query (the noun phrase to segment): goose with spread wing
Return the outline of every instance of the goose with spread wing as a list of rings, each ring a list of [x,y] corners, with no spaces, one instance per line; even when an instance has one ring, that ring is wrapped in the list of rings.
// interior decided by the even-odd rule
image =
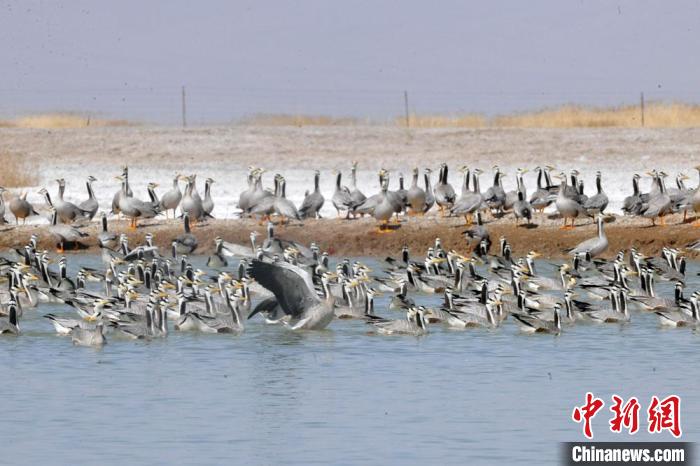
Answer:
[[[294,330],[321,330],[327,327],[335,316],[334,311],[334,298],[329,287],[330,279],[337,275],[326,272],[322,277],[322,282],[325,295],[322,299],[317,294],[310,274],[301,268],[286,262],[267,263],[256,259],[250,262],[249,275],[265,288],[272,292],[286,315],[290,316],[285,325]]]

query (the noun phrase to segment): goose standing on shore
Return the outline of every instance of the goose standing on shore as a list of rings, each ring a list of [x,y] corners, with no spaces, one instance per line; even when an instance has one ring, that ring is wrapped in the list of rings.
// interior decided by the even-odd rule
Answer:
[[[483,196],[484,201],[491,210],[497,213],[503,213],[506,198],[506,194],[503,188],[502,179],[505,175],[498,166],[494,166],[494,177],[493,184],[486,192]]]
[[[153,218],[160,213],[160,206],[158,201],[145,202],[136,198],[127,196],[126,179],[122,176],[117,178],[122,182],[122,196],[119,197],[119,211],[126,217],[130,218],[130,228],[135,229],[139,218],[150,219],[148,218]]]
[[[641,178],[639,174],[634,174],[632,179],[633,191],[632,195],[626,197],[623,201],[623,205],[622,210],[625,215],[637,215],[639,211],[643,205],[641,193],[639,187],[639,182],[640,178]]]
[[[205,214],[201,199],[196,190],[196,175],[192,175],[185,178],[187,182],[184,195],[181,204],[181,209],[184,214],[188,214],[191,221],[193,222],[197,222],[204,218]]]
[[[310,218],[321,218],[320,211],[326,200],[320,191],[320,173],[317,169],[314,174],[314,191],[309,194],[308,190],[303,201],[298,210],[299,216],[301,219]]]
[[[595,214],[599,213],[603,215],[609,201],[607,194],[603,191],[602,184],[602,176],[600,171],[596,171],[596,187],[597,193],[586,200],[583,204],[583,206],[589,214]]]
[[[26,200],[27,193],[26,192],[21,195],[17,195],[10,200],[8,205],[10,211],[15,218],[16,225],[19,225],[19,220],[22,219],[22,223],[25,224],[28,217],[36,215],[39,215],[35,210],[31,203]]]
[[[441,214],[445,215],[446,211],[451,209],[455,202],[456,196],[454,189],[449,183],[448,178],[448,167],[446,163],[442,163],[440,168],[438,184],[436,186],[434,190],[435,201],[440,209]]]
[[[481,209],[483,205],[483,198],[480,191],[479,180],[479,175],[481,174],[481,170],[477,168],[471,174],[473,178],[473,191],[468,191],[468,177],[471,175],[469,169],[465,169],[465,179],[462,197],[458,198],[450,212],[451,215],[463,216],[465,219],[465,224],[470,226],[473,222],[473,215]],[[464,192],[464,188],[466,188],[467,192]]]
[[[512,191],[507,192],[504,203],[504,210],[508,211],[512,209],[518,199],[518,192],[522,191],[525,201],[527,198],[527,190],[525,185],[523,181],[523,175],[527,173],[527,169],[518,168],[516,172],[516,189]]]
[[[0,187],[0,225],[8,223],[5,217],[5,210],[6,210],[4,198],[4,194],[6,190],[4,187]]]
[[[280,175],[278,194],[274,199],[273,209],[276,214],[282,217],[282,223],[288,223],[290,219],[301,220],[300,216],[296,208],[292,202],[286,198],[286,180]]]
[[[56,180],[58,184],[58,196],[53,205],[57,212],[62,223],[71,223],[79,218],[90,218],[91,212],[81,208],[71,202],[64,200],[64,195],[66,184],[65,179],[61,178]]]
[[[656,219],[659,218],[661,222],[661,225],[665,225],[665,216],[671,213],[671,209],[672,205],[670,197],[666,191],[665,183],[664,179],[667,175],[663,172],[658,173],[652,172],[649,175],[654,177],[657,183],[659,189],[658,192],[650,193],[648,201],[642,205],[638,214],[652,221],[652,225],[656,225]]]
[[[341,217],[341,211],[346,211],[346,219],[348,219],[353,208],[357,205],[353,199],[350,190],[346,187],[341,185],[342,179],[342,174],[339,170],[336,174],[336,184],[335,191],[332,197],[332,202],[337,212],[337,216]]]
[[[164,194],[161,198],[160,202],[160,206],[161,210],[165,212],[167,220],[168,216],[168,211],[171,210],[173,211],[173,218],[175,218],[176,212],[182,198],[182,193],[179,186],[179,180],[181,179],[181,175],[177,174],[173,179],[172,188]]]
[[[211,196],[211,186],[215,181],[211,178],[207,178],[205,181],[205,196],[202,202],[202,206],[204,213],[207,217],[212,217],[211,214],[214,208],[214,202]]]
[[[354,204],[355,205],[359,205],[364,202],[366,198],[365,194],[360,191],[357,187],[357,182],[356,175],[358,162],[353,160],[351,168],[351,181],[350,196]]]
[[[426,167],[424,175],[425,190],[426,196],[424,213],[426,213],[435,205],[435,201],[434,192],[431,183],[431,178],[432,170]]]
[[[257,216],[260,220],[260,225],[265,220],[269,220],[271,215],[274,213],[275,202],[279,194],[280,188],[281,175],[276,174],[274,178],[274,191],[269,195],[266,194],[258,196],[258,191],[255,192],[253,197],[251,197],[249,212],[250,216]],[[268,190],[263,190],[262,193],[268,193]]]
[[[566,175],[562,172],[559,176],[561,180],[555,203],[558,211],[564,222],[562,229],[573,229],[575,226],[575,219],[580,215],[591,216],[578,201],[566,195],[568,186]],[[567,220],[571,218],[571,226],[567,226]]]
[[[247,183],[248,187],[243,191],[239,194],[238,208],[242,211],[241,215],[247,214],[249,212],[251,205],[251,195],[255,192],[256,182],[257,169],[251,166],[248,168]]]
[[[413,176],[412,183],[407,193],[407,200],[413,214],[417,214],[421,215],[425,212],[426,198],[426,192],[418,186],[419,170],[416,166],[413,170]]]
[[[89,212],[89,219],[92,220],[99,209],[99,205],[94,193],[92,185],[94,181],[97,181],[97,179],[91,175],[86,179],[86,187],[88,195],[88,199],[84,201],[79,204],[79,208],[84,211]]]
[[[131,189],[129,184],[128,173],[128,166],[124,166],[123,168],[121,177],[117,177],[117,179],[123,178],[126,185],[126,189],[124,191],[121,186],[119,190],[114,194],[112,202],[112,213],[117,215],[121,214],[119,206],[120,201],[123,196],[132,197],[133,193]]]
[[[517,190],[517,199],[512,206],[517,225],[521,219],[527,219],[527,225],[530,225],[533,213],[533,209],[530,203],[525,199],[525,193],[521,190]]]
[[[383,233],[393,231],[388,228],[388,223],[395,211],[395,204],[390,197],[388,191],[388,185],[389,181],[387,177],[382,180],[381,195],[381,199],[374,208],[371,213],[375,219],[380,223],[378,232]]]
[[[693,226],[700,227],[700,182],[689,199],[690,208],[692,208],[696,218],[693,223]],[[700,177],[700,165],[695,167],[698,172]]]
[[[545,169],[538,166],[534,169],[538,172],[537,181],[537,190],[532,195],[529,200],[532,207],[539,212],[542,213],[545,208],[550,205],[552,201],[550,196],[551,194],[549,185],[543,185],[543,179],[546,183]]]

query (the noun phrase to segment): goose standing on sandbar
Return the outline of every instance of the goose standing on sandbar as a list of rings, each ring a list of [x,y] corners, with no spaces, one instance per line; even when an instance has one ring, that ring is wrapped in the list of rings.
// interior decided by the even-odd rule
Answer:
[[[320,181],[320,173],[317,169],[314,173],[314,191],[310,193],[308,191],[303,201],[298,210],[299,216],[301,219],[310,218],[321,218],[320,211],[325,202],[325,199],[321,192],[319,187]]]
[[[58,184],[58,198],[54,201],[53,205],[57,212],[62,223],[71,223],[79,218],[90,218],[90,211],[85,210],[70,202],[64,200],[64,195],[66,184],[65,179],[61,178],[56,180]]]
[[[98,180],[90,174],[87,179],[86,183],[86,187],[88,195],[88,199],[84,201],[79,204],[79,208],[89,213],[89,219],[92,220],[99,209],[99,205],[97,200],[94,194],[92,183]]]
[[[211,217],[211,213],[214,208],[214,204],[213,200],[211,196],[211,186],[215,181],[211,178],[207,178],[205,181],[205,197],[202,201],[202,207],[204,212],[207,217]]]
[[[173,218],[175,218],[176,212],[182,198],[182,193],[179,186],[179,180],[181,179],[181,175],[177,174],[173,179],[172,188],[168,191],[161,197],[160,204],[161,210],[165,211],[167,220],[168,216],[168,211],[173,210]]]
[[[446,211],[452,208],[456,199],[456,195],[453,187],[448,183],[448,167],[446,163],[442,163],[440,169],[439,179],[434,191],[435,201],[439,207],[442,215],[444,216]]]
[[[412,183],[407,192],[407,200],[411,210],[411,213],[415,215],[423,215],[425,211],[426,197],[426,192],[418,186],[419,170],[416,166],[413,170],[413,176]]]

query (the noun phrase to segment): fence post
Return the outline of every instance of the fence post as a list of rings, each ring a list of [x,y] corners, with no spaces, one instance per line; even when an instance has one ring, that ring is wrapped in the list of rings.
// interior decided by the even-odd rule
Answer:
[[[406,128],[410,127],[409,107],[408,98],[408,93],[405,89],[404,94],[404,98],[405,116]]]
[[[181,89],[181,111],[182,123],[182,127],[185,128],[187,127],[186,108],[186,90],[184,84]]]
[[[641,122],[641,126],[644,127],[645,125],[645,103],[644,94],[642,91],[640,94],[640,102]]]

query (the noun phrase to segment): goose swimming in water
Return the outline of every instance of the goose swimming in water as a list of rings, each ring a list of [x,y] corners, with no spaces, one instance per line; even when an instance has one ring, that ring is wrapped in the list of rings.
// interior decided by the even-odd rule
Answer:
[[[428,333],[428,324],[425,316],[426,310],[424,306],[409,308],[405,319],[394,320],[390,320],[378,317],[370,319],[368,323],[374,326],[379,334],[390,335],[404,335],[421,336]]]
[[[561,304],[556,302],[553,313],[553,321],[548,321],[532,315],[514,314],[512,315],[520,325],[521,330],[527,333],[545,333],[557,335],[561,334]]]
[[[93,328],[87,328],[79,326],[72,329],[70,332],[71,339],[73,344],[79,346],[83,346],[96,347],[105,345],[107,342],[103,332],[103,323],[99,323]]]
[[[18,318],[17,305],[16,301],[10,301],[7,306],[7,312],[8,318],[7,320],[1,319],[0,322],[0,335],[4,334],[15,335],[20,335],[20,330]]]
[[[608,239],[604,230],[603,216],[600,213],[597,217],[597,236],[584,241],[579,244],[575,247],[568,251],[572,255],[588,254],[592,257],[596,257],[606,251],[608,247]]]
[[[52,207],[51,210],[51,218],[49,227],[47,229],[48,233],[56,240],[58,253],[63,253],[65,250],[65,246],[67,243],[73,245],[80,245],[80,240],[89,236],[89,235],[69,225],[59,224],[57,222],[58,215],[56,209]]]
[[[190,218],[187,212],[183,216],[184,233],[175,238],[172,242],[173,252],[173,257],[177,257],[178,254],[191,254],[197,249],[198,245],[197,238],[191,233],[190,224]]]
[[[105,212],[102,212],[101,217],[101,225],[102,229],[98,236],[98,243],[101,248],[106,248],[111,250],[115,250],[119,244],[119,236],[115,233],[108,230],[107,216]]]
[[[299,267],[285,262],[267,263],[256,259],[251,262],[248,273],[254,279],[264,287],[273,293],[284,313],[290,317],[286,325],[293,330],[321,330],[327,327],[334,318],[334,299],[329,287],[330,279],[338,276],[333,273],[325,273],[322,277],[324,297],[320,299],[316,292],[310,274]]]
[[[213,254],[208,258],[207,263],[208,267],[217,269],[224,268],[228,266],[228,262],[223,252],[224,241],[219,235],[215,239],[215,250]]]

